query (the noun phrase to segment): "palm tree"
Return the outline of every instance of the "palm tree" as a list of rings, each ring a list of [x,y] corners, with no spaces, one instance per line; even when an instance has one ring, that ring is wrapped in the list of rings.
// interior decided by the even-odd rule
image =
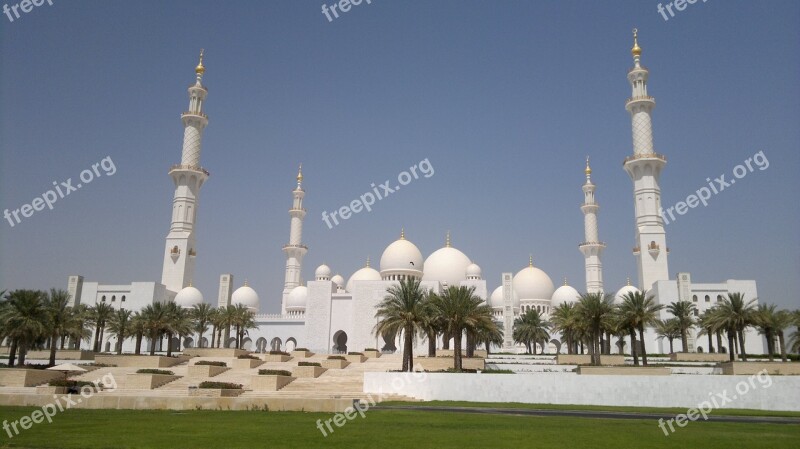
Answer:
[[[113,312],[113,308],[109,305],[103,302],[102,302],[91,308],[90,307],[91,313],[90,317],[91,323],[95,326],[94,349],[95,352],[102,352],[102,344],[105,328],[107,321],[111,316]]]
[[[619,306],[620,313],[628,324],[634,326],[638,331],[640,343],[642,365],[647,366],[647,355],[644,337],[644,331],[645,327],[652,327],[657,321],[659,311],[665,307],[656,303],[654,297],[645,291],[639,292],[640,291],[630,292],[623,296],[622,302]]]
[[[51,289],[50,295],[46,299],[44,306],[45,307],[48,320],[47,324],[49,331],[50,344],[49,365],[54,367],[55,363],[58,338],[64,334],[72,313],[72,308],[69,306],[70,296],[68,292],[64,290]]]
[[[453,347],[454,353],[454,371],[458,372],[462,371],[462,352],[461,343],[464,332],[472,332],[479,327],[483,326],[490,327],[493,323],[491,315],[491,308],[479,297],[474,294],[476,288],[463,286],[450,286],[439,295],[431,295],[432,306],[441,318],[445,332],[453,337],[454,343]]]
[[[3,307],[1,309],[0,322],[11,343],[8,366],[14,366],[16,354],[19,350],[19,356],[17,362],[18,366],[24,366],[26,352],[47,334],[48,316],[45,307],[46,293],[41,291],[25,290],[16,290],[9,293]]]
[[[236,327],[236,348],[241,349],[244,337],[248,330],[257,327],[255,323],[254,313],[245,306],[241,304],[237,304],[234,308],[234,316],[232,324]]]
[[[124,309],[119,309],[112,314],[108,322],[108,328],[110,335],[116,336],[117,340],[116,350],[117,354],[121,354],[124,340],[130,337],[129,333],[133,332],[132,311]]]
[[[716,334],[719,338],[718,329],[714,326],[713,319],[714,308],[713,307],[703,312],[697,321],[700,331],[698,332],[698,336],[706,335],[708,339],[708,353],[715,353],[715,348],[713,342],[713,335]],[[717,350],[721,352],[720,342],[718,339]]]
[[[237,312],[236,307],[232,305],[228,305],[228,306],[221,310],[222,315],[221,319],[222,327],[225,331],[224,336],[226,340],[229,339],[231,326],[234,326],[237,319]],[[226,347],[228,343],[227,341],[222,341],[222,347]],[[237,346],[237,343],[234,343],[234,346]],[[220,343],[218,340],[218,346]]]
[[[568,354],[574,354],[574,347],[575,339],[578,328],[578,316],[575,303],[562,303],[551,312],[550,319],[552,326],[552,330],[561,334],[562,340],[567,346]]]
[[[207,329],[212,320],[213,307],[206,303],[202,303],[194,306],[191,312],[191,316],[195,323],[194,331],[198,332],[198,343],[195,347],[202,348],[203,335]]]
[[[135,355],[140,355],[141,351],[141,344],[144,336],[147,331],[146,326],[146,322],[144,318],[140,312],[135,312],[131,318],[130,329],[135,337]]]
[[[155,303],[146,305],[140,312],[145,331],[150,341],[150,348],[149,355],[155,355],[156,344],[160,340],[166,329],[168,320],[167,311],[164,303],[156,302]]]
[[[424,312],[421,318],[420,327],[421,331],[426,335],[426,339],[428,343],[428,357],[436,357],[436,352],[437,338],[442,329],[442,322],[441,317],[437,314],[436,309],[432,307],[430,302],[426,302],[426,307],[423,308]]]
[[[697,309],[693,303],[689,301],[679,301],[677,302],[673,302],[666,307],[667,311],[674,316],[676,321],[674,322],[679,331],[682,345],[682,352],[688,352],[688,331],[695,325],[693,317]],[[670,351],[672,354],[672,343],[670,340]]]
[[[764,335],[767,341],[767,350],[770,363],[774,361],[775,347],[775,340],[777,336],[776,330],[777,306],[773,304],[759,304],[757,309],[754,314],[753,324],[758,328],[760,334]]]
[[[782,362],[788,362],[785,333],[785,329],[790,328],[793,324],[793,318],[791,312],[784,310],[779,310],[776,314],[774,320],[774,326],[779,342],[781,353]]]
[[[577,312],[579,319],[583,324],[587,332],[589,344],[589,348],[593,365],[600,365],[600,339],[605,325],[611,317],[613,309],[613,296],[609,294],[597,293],[585,293],[580,296],[577,307]]]
[[[223,315],[222,310],[217,308],[218,309],[212,309],[209,319],[212,326],[212,333],[211,348],[219,347],[219,340],[221,339],[222,325]],[[220,337],[216,336],[219,332]]]
[[[535,353],[535,345],[538,343],[549,341],[550,337],[548,331],[550,327],[550,323],[543,319],[539,312],[535,309],[530,309],[514,321],[513,332],[513,337],[515,342],[521,343],[526,346],[527,353]],[[544,344],[542,344],[542,353],[544,353]]]
[[[191,333],[192,325],[188,310],[182,308],[173,302],[168,302],[165,307],[166,311],[166,324],[164,328],[164,332],[167,338],[167,357],[171,357],[173,348],[172,341],[175,336],[178,336],[178,350],[180,350],[182,338]]]
[[[403,354],[402,371],[407,372],[413,371],[413,342],[419,330],[420,332],[428,298],[430,293],[420,288],[420,280],[413,278],[408,278],[388,288],[386,297],[377,305],[375,317],[379,320],[374,329],[375,335],[396,335],[400,332],[404,340],[403,347]]]
[[[673,318],[666,320],[657,320],[655,327],[658,339],[667,339],[669,343],[669,349],[670,353],[674,353],[673,346],[673,341],[677,338],[682,338],[682,332],[678,318]]]
[[[479,327],[476,332],[476,339],[475,341],[476,345],[484,344],[486,351],[488,357],[492,345],[501,346],[504,342],[504,334],[502,328],[497,322],[493,322],[493,325],[488,327],[484,326]]]
[[[82,340],[89,342],[93,333],[90,325],[91,321],[90,317],[91,313],[90,308],[82,304],[80,304],[72,308],[69,320],[65,325],[64,332],[65,336],[69,338],[71,347],[80,350]],[[62,346],[63,348],[63,339]]]
[[[730,357],[732,362],[734,357],[733,340],[738,338],[740,356],[743,361],[747,361],[744,345],[744,333],[746,328],[754,324],[756,308],[755,310],[755,299],[745,301],[743,293],[728,293],[728,297],[719,302],[715,308],[713,321],[722,328],[726,329],[729,335]]]

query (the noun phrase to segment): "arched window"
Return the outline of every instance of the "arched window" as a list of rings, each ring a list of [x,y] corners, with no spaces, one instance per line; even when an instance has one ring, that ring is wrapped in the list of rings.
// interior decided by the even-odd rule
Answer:
[[[710,297],[709,295],[705,295],[704,299],[705,301],[706,302],[710,302]]]
[[[121,298],[121,302],[125,302],[126,301],[126,297],[124,294]]]
[[[698,300],[698,299],[697,295],[693,295],[692,300],[693,298],[693,302],[697,302]]]
[[[115,302],[116,300],[116,296],[114,295],[112,295],[111,302]]]
[[[717,302],[722,301],[723,298],[722,295],[717,295]]]
[[[106,297],[104,294],[101,299],[102,302],[105,302],[106,301]]]

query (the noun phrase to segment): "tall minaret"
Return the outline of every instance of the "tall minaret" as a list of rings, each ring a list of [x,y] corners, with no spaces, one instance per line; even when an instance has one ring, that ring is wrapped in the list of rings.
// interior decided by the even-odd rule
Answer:
[[[603,281],[601,257],[606,244],[599,241],[597,214],[599,207],[595,200],[595,191],[596,187],[591,181],[591,175],[592,171],[589,164],[589,159],[587,156],[585,172],[586,181],[582,189],[584,193],[585,199],[581,209],[584,215],[585,233],[585,240],[579,247],[585,258],[585,267],[586,293],[603,293]]]
[[[203,132],[208,123],[208,118],[203,112],[204,102],[208,92],[201,79],[205,71],[203,64],[203,51],[201,51],[199,63],[195,69],[197,81],[188,90],[190,101],[188,111],[181,115],[184,128],[184,136],[181,163],[172,167],[169,173],[175,185],[170,232],[166,238],[166,247],[161,281],[169,291],[176,292],[189,285],[193,278],[196,253],[194,229],[197,215],[198,198],[200,189],[209,176],[208,172],[200,166],[201,141]]]
[[[285,273],[285,280],[282,305],[282,313],[286,313],[285,304],[286,299],[290,291],[301,284],[302,259],[307,252],[307,247],[302,244],[302,230],[303,222],[306,212],[302,204],[305,193],[302,187],[303,178],[301,165],[298,172],[297,178],[297,186],[293,191],[293,205],[289,212],[290,218],[290,236],[289,243],[283,247],[287,259]]]
[[[639,289],[651,289],[654,282],[669,279],[666,238],[663,220],[660,214],[661,204],[659,180],[661,172],[666,163],[666,158],[654,151],[651,114],[655,106],[655,99],[647,95],[647,83],[649,72],[640,62],[642,50],[638,44],[638,31],[634,28],[634,45],[631,51],[634,59],[634,67],[628,72],[628,79],[632,87],[632,96],[626,101],[626,108],[632,118],[633,155],[625,159],[624,168],[634,183],[635,216],[636,232],[633,254],[637,257]]]

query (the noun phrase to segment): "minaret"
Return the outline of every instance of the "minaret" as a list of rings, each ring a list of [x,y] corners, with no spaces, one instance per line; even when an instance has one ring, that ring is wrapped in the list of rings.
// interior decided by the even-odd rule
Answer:
[[[282,305],[282,313],[286,313],[285,306],[285,300],[290,291],[301,284],[302,259],[307,252],[307,247],[302,244],[302,232],[303,220],[307,211],[303,208],[302,204],[305,193],[302,187],[303,178],[301,165],[298,171],[297,180],[297,186],[293,192],[293,205],[289,212],[290,218],[290,236],[289,243],[283,247],[287,259],[285,273],[285,280]]]
[[[642,50],[638,44],[638,31],[634,28],[634,45],[631,51],[634,59],[634,67],[628,72],[628,79],[632,87],[632,96],[626,101],[626,109],[631,114],[633,141],[633,155],[624,159],[624,168],[631,178],[634,185],[635,220],[636,228],[634,254],[637,259],[639,282],[639,289],[651,289],[655,281],[669,279],[666,238],[663,220],[660,214],[661,204],[659,180],[661,172],[666,164],[666,157],[654,151],[651,114],[655,106],[655,99],[647,94],[647,83],[649,72],[641,63]]]
[[[199,63],[195,69],[197,81],[188,90],[190,101],[188,111],[181,115],[184,128],[184,136],[181,163],[171,167],[169,174],[175,185],[170,232],[166,238],[166,247],[161,281],[169,291],[176,292],[189,285],[193,277],[196,253],[195,240],[195,226],[197,214],[199,190],[209,176],[208,172],[200,166],[201,141],[203,132],[209,121],[202,109],[208,92],[201,80],[205,71],[203,64],[203,51],[201,50]]]
[[[595,191],[596,187],[591,180],[591,175],[592,171],[589,164],[589,159],[587,156],[585,172],[586,181],[582,188],[585,198],[580,210],[584,213],[585,236],[584,242],[579,245],[579,249],[583,254],[585,258],[585,267],[586,293],[603,293],[603,281],[601,257],[606,244],[599,241],[597,214],[599,207],[595,200]]]

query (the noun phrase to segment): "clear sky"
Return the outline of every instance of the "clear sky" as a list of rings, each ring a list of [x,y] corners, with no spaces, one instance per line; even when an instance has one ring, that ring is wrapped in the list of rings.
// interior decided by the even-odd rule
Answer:
[[[761,150],[770,162],[667,226],[671,273],[690,271],[696,283],[755,278],[762,301],[797,309],[800,286],[800,173],[800,1],[699,1],[665,21],[654,0],[580,1],[371,0],[329,22],[321,12],[322,0],[260,1],[102,1],[52,0],[12,21],[0,15],[0,210],[18,208],[61,182],[109,156],[117,169],[113,176],[102,176],[13,227],[0,221],[0,289],[64,287],[72,273],[105,283],[159,280],[173,192],[168,167],[180,162],[183,132],[180,115],[186,108],[199,50],[205,48],[208,127],[204,135],[202,165],[212,173],[200,196],[195,285],[214,303],[221,273],[234,273],[237,287],[247,278],[262,298],[261,311],[278,312],[285,260],[281,248],[289,239],[289,210],[298,163],[304,163],[306,202],[304,279],[312,279],[315,267],[324,262],[347,279],[370,255],[376,264],[384,248],[399,236],[401,226],[426,256],[444,244],[448,229],[454,245],[482,267],[490,290],[500,284],[500,273],[526,267],[529,253],[558,286],[564,276],[581,291],[584,287],[584,260],[577,246],[583,239],[582,193],[584,157],[591,155],[600,210],[600,238],[609,244],[603,258],[606,289],[613,292],[635,274],[632,184],[621,164],[632,151],[630,120],[623,104],[631,91],[625,75],[631,66],[632,27],[639,27],[644,64],[651,70],[649,93],[658,100],[654,115],[655,148],[669,158],[661,183],[663,205],[673,205],[723,173],[729,181],[735,167]],[[321,219],[322,210],[331,212],[427,157],[436,174],[416,181],[330,230]]]

